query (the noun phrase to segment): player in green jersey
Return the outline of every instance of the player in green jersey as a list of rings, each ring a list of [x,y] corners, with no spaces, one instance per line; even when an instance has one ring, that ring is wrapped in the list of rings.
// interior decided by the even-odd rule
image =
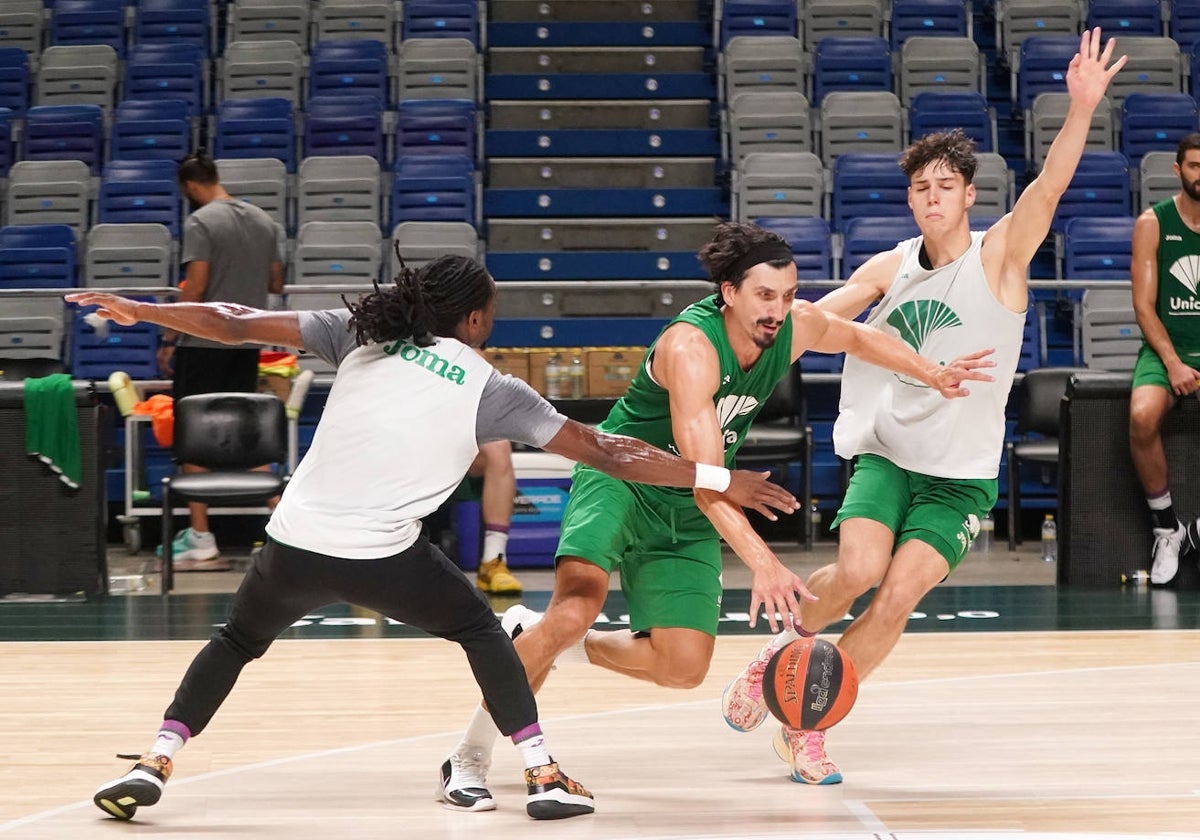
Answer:
[[[1190,535],[1174,510],[1168,482],[1168,468],[1161,432],[1164,416],[1180,399],[1200,389],[1200,166],[1200,133],[1192,133],[1179,140],[1174,170],[1181,180],[1181,191],[1145,210],[1137,219],[1133,232],[1131,274],[1134,307],[1144,339],[1135,367],[1130,404],[1130,451],[1152,515],[1154,541],[1152,554],[1151,583],[1166,584],[1177,574],[1181,550],[1196,547],[1196,527]]]
[[[632,482],[615,481],[582,466],[576,470],[558,549],[555,588],[544,618],[517,606],[506,614],[506,626],[521,631],[515,642],[534,690],[542,685],[557,655],[582,639],[587,660],[608,669],[667,687],[692,688],[704,680],[712,656],[720,608],[721,537],[752,572],[751,627],[762,609],[772,630],[800,615],[800,600],[812,598],[801,579],[784,566],[751,527],[742,509],[723,498],[718,483],[697,492],[665,493]],[[760,406],[803,352],[848,353],[916,379],[948,398],[966,395],[963,380],[989,380],[987,351],[966,355],[944,366],[920,356],[901,340],[824,311],[796,297],[797,271],[790,247],[780,236],[751,224],[723,223],[699,255],[717,289],[715,295],[682,311],[655,340],[627,393],[600,427],[638,438],[710,466],[731,464]],[[486,774],[497,729],[481,706],[449,762],[452,772],[442,780],[446,803],[453,805],[457,788],[469,787],[476,799],[486,793]],[[590,631],[607,597],[610,574],[618,568],[630,615],[629,631]]]

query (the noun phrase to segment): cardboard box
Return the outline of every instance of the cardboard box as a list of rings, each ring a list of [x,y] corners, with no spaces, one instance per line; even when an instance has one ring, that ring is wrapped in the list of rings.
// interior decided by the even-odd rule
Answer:
[[[484,355],[498,371],[504,374],[511,375],[527,383],[530,383],[530,363],[528,351],[523,348],[488,348],[483,351]]]
[[[260,375],[258,379],[258,391],[261,393],[267,393],[276,395],[281,400],[286,402],[290,393],[293,380],[289,377],[282,376],[277,374],[270,374],[266,375]]]
[[[646,351],[646,347],[614,347],[591,349],[587,354],[588,397],[619,397],[624,395],[630,383],[638,371]]]

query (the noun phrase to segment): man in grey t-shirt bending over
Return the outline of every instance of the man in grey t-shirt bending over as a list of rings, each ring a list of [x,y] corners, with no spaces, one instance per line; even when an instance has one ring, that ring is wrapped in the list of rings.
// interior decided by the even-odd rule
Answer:
[[[97,806],[120,819],[130,819],[138,807],[157,803],[170,772],[175,751],[208,724],[248,662],[263,655],[275,638],[308,612],[337,600],[363,606],[461,645],[497,726],[522,750],[528,794],[527,812],[536,819],[569,817],[593,811],[592,796],[552,762],[537,720],[536,704],[519,658],[490,606],[461,571],[421,534],[420,520],[448,498],[474,460],[480,443],[507,439],[542,448],[631,481],[723,491],[733,501],[773,517],[767,506],[791,513],[796,499],[755,473],[686,461],[632,438],[602,433],[564,417],[520,380],[501,375],[476,352],[492,330],[496,285],[478,261],[444,256],[415,272],[404,267],[395,287],[368,294],[347,311],[269,312],[230,304],[148,304],[99,293],[70,293],[67,301],[100,307],[99,314],[123,325],[143,321],[230,344],[257,342],[306,349],[337,366],[336,378],[311,447],[292,478],[266,529],[270,539],[236,594],[228,620],[189,666],[152,746],[126,775],[103,786],[95,795]],[[495,806],[492,798],[465,788],[454,808],[480,810]]]

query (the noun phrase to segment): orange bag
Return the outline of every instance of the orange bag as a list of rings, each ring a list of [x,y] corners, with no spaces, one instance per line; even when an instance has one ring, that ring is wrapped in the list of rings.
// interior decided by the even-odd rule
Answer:
[[[143,401],[136,403],[132,409],[132,413],[152,416],[151,425],[154,436],[159,445],[168,448],[172,446],[174,430],[173,397],[162,394],[156,394]]]

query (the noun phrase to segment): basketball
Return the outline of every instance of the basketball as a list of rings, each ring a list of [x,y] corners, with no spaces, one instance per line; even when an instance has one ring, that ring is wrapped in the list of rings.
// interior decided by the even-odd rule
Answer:
[[[841,721],[855,704],[858,688],[858,678],[852,661],[836,646],[824,640],[813,638],[801,638],[786,645],[774,654],[766,667],[763,680],[763,695],[772,714],[782,723],[791,728],[807,730],[824,730]]]

